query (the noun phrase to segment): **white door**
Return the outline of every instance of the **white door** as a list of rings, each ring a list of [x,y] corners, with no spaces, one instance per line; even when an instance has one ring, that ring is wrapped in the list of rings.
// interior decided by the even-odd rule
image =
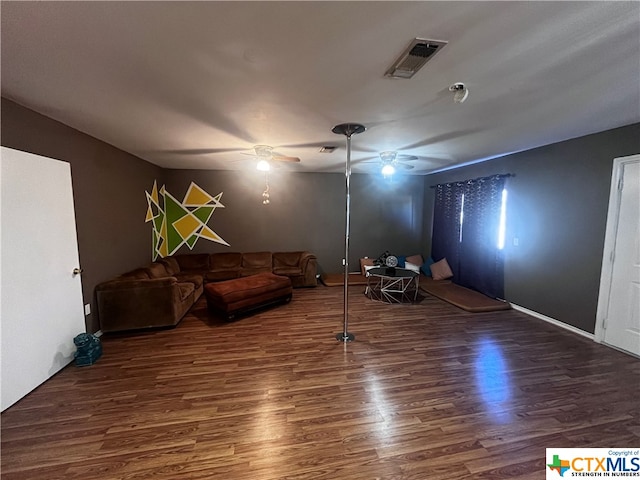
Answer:
[[[80,277],[72,272],[79,265],[70,167],[68,163],[2,147],[0,160],[0,271],[1,385],[1,409],[4,410],[49,378],[74,359],[75,348],[73,338],[78,334],[86,331]]]
[[[605,243],[605,252],[603,262],[603,274],[598,308],[599,312],[598,319],[601,329],[596,331],[596,337],[608,344],[636,355],[640,356],[640,154],[615,160]]]

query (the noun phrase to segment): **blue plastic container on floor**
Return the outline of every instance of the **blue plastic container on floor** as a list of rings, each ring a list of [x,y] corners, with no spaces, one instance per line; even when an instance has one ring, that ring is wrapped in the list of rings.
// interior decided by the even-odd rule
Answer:
[[[74,339],[74,343],[77,349],[74,355],[76,366],[88,366],[94,364],[99,359],[102,354],[102,348],[101,343],[98,337],[94,335],[86,333],[78,334]]]

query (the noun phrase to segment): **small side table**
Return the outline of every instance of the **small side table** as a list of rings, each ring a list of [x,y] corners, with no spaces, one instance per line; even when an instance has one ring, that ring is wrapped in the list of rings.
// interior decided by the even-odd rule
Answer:
[[[365,294],[371,299],[389,303],[416,302],[419,288],[419,273],[412,270],[401,268],[375,267],[367,271],[367,285],[365,289]]]

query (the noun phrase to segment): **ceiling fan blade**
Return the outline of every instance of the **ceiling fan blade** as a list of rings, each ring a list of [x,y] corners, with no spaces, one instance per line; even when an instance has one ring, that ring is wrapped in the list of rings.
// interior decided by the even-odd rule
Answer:
[[[228,153],[237,152],[242,150],[246,150],[246,148],[197,148],[193,149],[180,149],[166,150],[161,153],[189,155],[204,155],[224,153]]]
[[[276,161],[291,162],[301,162],[300,158],[296,157],[282,156],[273,155],[272,160]]]
[[[325,141],[321,142],[314,142],[294,144],[285,144],[279,145],[274,148],[316,148],[318,149],[324,146],[329,146],[333,145],[337,148],[339,148],[335,141]]]
[[[379,157],[375,156],[369,156],[371,157],[366,157],[358,159],[352,159],[351,162],[352,165],[356,165],[362,163],[375,163],[380,164],[380,162]]]
[[[396,162],[396,165],[400,168],[401,168],[405,170],[410,170],[416,168],[412,165],[401,162]]]

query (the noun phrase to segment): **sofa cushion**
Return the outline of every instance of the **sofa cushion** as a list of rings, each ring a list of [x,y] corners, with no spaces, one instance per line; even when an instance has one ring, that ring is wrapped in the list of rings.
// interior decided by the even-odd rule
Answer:
[[[240,267],[236,269],[221,269],[207,272],[205,275],[206,282],[214,282],[232,279],[239,278],[241,275]]]
[[[260,269],[267,268],[271,271],[272,265],[272,256],[271,252],[252,252],[250,253],[244,253],[242,256],[242,268],[253,269]]]
[[[211,282],[227,280],[237,278],[241,276],[240,272],[242,263],[242,253],[234,252],[226,252],[222,253],[214,253],[209,255],[209,268],[205,276],[207,282]]]
[[[271,252],[253,252],[249,253],[244,253],[242,257],[242,266],[240,274],[243,277],[265,272],[272,273],[272,256]]]
[[[158,262],[154,262],[147,266],[146,269],[149,273],[149,278],[162,278],[172,276],[167,270],[165,264]]]
[[[175,275],[179,273],[180,273],[180,267],[177,261],[174,257],[170,256],[159,260],[159,262],[164,264],[167,271],[170,275]]]
[[[119,279],[141,280],[150,279],[149,273],[146,269],[142,268],[138,268],[136,269],[121,275]]]
[[[198,274],[183,273],[179,273],[175,275],[178,281],[182,283],[190,283],[194,285],[195,289],[200,288],[203,284],[204,280],[203,276]]]
[[[274,252],[272,256],[273,258],[273,268],[286,267],[299,267],[301,257],[303,252]]]
[[[183,254],[174,256],[176,260],[180,267],[180,271],[184,272],[188,271],[203,272],[209,270],[209,254]]]
[[[303,252],[273,252],[273,273],[277,275],[296,276],[303,274],[301,263],[301,260]]]
[[[285,267],[274,267],[273,269],[273,273],[277,275],[294,276],[303,274],[302,268],[294,266],[290,267],[283,266]]]
[[[234,252],[227,252],[225,253],[214,253],[209,255],[209,270],[212,271],[239,269],[242,264],[242,260],[243,256],[242,253]]]
[[[242,268],[240,272],[240,276],[243,277],[250,276],[262,273],[272,273],[272,267],[260,267],[258,268]]]
[[[183,283],[178,283],[178,287],[180,296],[180,301],[183,301],[187,299],[189,295],[190,295],[194,292],[195,288],[194,284],[190,282],[185,282]]]

